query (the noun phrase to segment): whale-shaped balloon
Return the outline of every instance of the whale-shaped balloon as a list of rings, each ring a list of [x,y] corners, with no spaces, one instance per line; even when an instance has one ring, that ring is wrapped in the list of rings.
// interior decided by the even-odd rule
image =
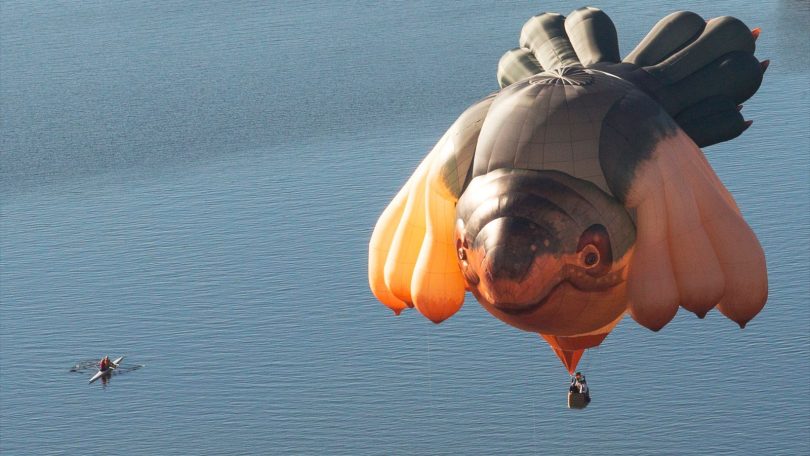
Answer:
[[[519,329],[541,333],[571,372],[585,349],[598,345],[627,312],[641,324],[657,332],[683,307],[701,317],[715,307],[742,327],[762,309],[767,299],[767,274],[763,250],[736,204],[698,148],[735,138],[752,124],[741,116],[739,104],[756,93],[768,62],[760,62],[752,55],[759,32],[728,16],[706,21],[694,13],[680,12],[664,17],[626,58],[620,61],[615,26],[604,12],[587,6],[567,16],[545,13],[531,18],[522,29],[519,48],[507,52],[499,61],[498,78],[501,88],[468,108],[442,137],[380,217],[371,238],[369,250],[369,283],[374,296],[397,313],[411,306],[438,324],[461,308],[467,289],[495,317]]]

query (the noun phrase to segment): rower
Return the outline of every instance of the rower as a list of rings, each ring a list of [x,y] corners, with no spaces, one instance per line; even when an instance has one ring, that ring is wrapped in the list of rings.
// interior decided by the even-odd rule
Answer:
[[[99,370],[101,371],[105,371],[109,369],[111,365],[111,361],[109,359],[108,355],[105,355],[101,360],[99,363]]]

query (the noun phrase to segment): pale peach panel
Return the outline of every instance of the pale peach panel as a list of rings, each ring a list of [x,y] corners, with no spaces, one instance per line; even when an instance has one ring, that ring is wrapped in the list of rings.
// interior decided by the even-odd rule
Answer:
[[[403,213],[391,244],[391,249],[386,260],[384,274],[385,284],[396,298],[406,303],[413,303],[410,291],[413,272],[425,234],[426,227],[425,220],[425,193],[427,176],[432,162],[437,154],[431,152],[413,174],[409,189],[408,198]]]
[[[765,257],[754,234],[749,230],[743,230],[740,226],[739,230],[728,236],[718,236],[721,247],[715,246],[723,259],[723,268],[726,272],[726,289],[723,297],[718,305],[718,309],[726,316],[743,327],[762,310],[766,302],[768,294],[768,283]],[[738,227],[741,220],[726,219],[717,223],[716,234]]]
[[[369,245],[369,267],[368,271],[370,287],[375,297],[397,314],[409,306],[392,294],[385,282],[384,274],[385,264],[391,248],[392,241],[406,205],[409,191],[410,180],[403,187],[381,215],[373,231]]]
[[[678,288],[680,305],[696,314],[701,318],[718,303],[723,294],[725,285],[723,273],[711,242],[706,232],[693,189],[700,188],[699,181],[705,181],[706,178],[699,168],[705,166],[705,161],[699,159],[702,154],[695,144],[688,139],[688,143],[681,141],[677,136],[660,143],[654,158],[663,172],[667,209],[669,249]]]
[[[711,169],[707,168],[702,172],[714,175],[714,179],[695,180],[695,192],[702,197],[697,201],[707,234],[711,241],[725,279],[723,295],[717,308],[725,315],[736,322],[742,327],[762,309],[767,299],[768,290],[767,271],[764,253],[756,237],[740,214],[732,199],[729,203],[730,196]]]
[[[699,156],[701,161],[705,166],[700,167],[701,174],[705,176],[707,180],[713,184],[714,188],[718,191],[729,207],[731,207],[737,214],[741,216],[741,212],[731,194],[725,187],[722,182],[716,174],[703,153],[698,148]],[[683,132],[679,132],[679,138],[684,142],[689,142],[695,147],[697,147],[687,135]]]
[[[667,221],[666,200],[663,193],[661,171],[654,160],[647,160],[636,172],[636,177],[628,195],[628,205],[637,208],[637,233],[636,244],[628,275],[628,305],[631,316],[642,325],[654,331],[660,330],[664,326],[674,317],[678,310],[679,296],[671,261],[667,236]]]

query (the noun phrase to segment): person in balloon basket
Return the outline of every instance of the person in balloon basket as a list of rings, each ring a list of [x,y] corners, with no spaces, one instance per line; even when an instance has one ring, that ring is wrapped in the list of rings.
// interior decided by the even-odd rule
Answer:
[[[571,384],[569,388],[569,392],[573,392],[577,393],[584,394],[586,403],[589,403],[591,399],[590,398],[589,389],[585,377],[580,372],[576,372],[575,377],[571,379]]]

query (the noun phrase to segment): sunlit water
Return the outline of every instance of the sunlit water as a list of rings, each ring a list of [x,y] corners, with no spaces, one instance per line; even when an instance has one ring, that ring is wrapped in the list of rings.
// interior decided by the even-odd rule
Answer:
[[[374,300],[366,285],[367,243],[376,218],[432,144],[467,105],[495,88],[495,66],[502,52],[514,46],[525,19],[543,10],[565,13],[580,5],[561,2],[378,5],[373,2],[306,2],[281,7],[258,2],[148,2],[137,6],[104,2],[3,2],[0,11],[0,93],[2,97],[2,186],[0,309],[0,451],[4,454],[626,454],[801,454],[810,452],[810,265],[809,8],[805,2],[685,1],[678,5],[708,17],[731,14],[763,29],[756,55],[773,60],[764,84],[743,112],[756,123],[740,138],[705,151],[763,244],[768,260],[771,294],[765,310],[743,331],[714,311],[703,322],[683,312],[659,334],[626,320],[583,363],[595,400],[584,412],[565,408],[567,375],[549,348],[536,335],[520,332],[492,318],[471,298],[461,312],[438,327],[410,311],[397,318]],[[670,7],[668,1],[640,5],[612,0],[599,4],[617,24],[622,52],[627,53]],[[93,369],[75,369],[103,355],[126,355],[125,369],[105,384],[86,384]]]

